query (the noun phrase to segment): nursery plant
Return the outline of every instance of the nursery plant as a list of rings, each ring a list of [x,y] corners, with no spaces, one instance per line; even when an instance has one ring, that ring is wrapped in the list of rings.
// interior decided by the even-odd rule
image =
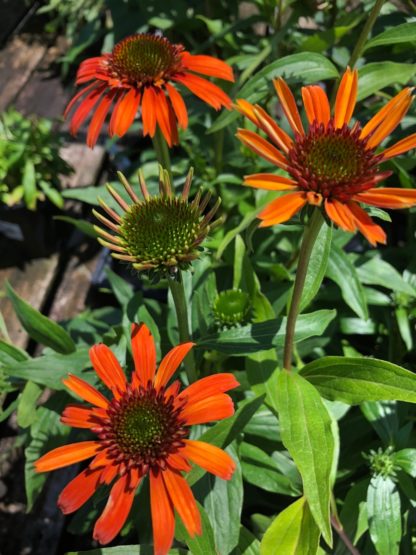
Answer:
[[[416,450],[414,425],[416,396],[415,352],[416,260],[414,253],[416,190],[414,183],[416,137],[413,99],[415,24],[414,6],[377,0],[350,7],[349,3],[255,2],[243,17],[240,3],[220,3],[203,12],[196,2],[175,9],[154,3],[155,13],[144,6],[133,34],[118,37],[115,16],[113,44],[98,55],[82,61],[76,77],[77,90],[65,111],[73,135],[86,128],[86,144],[123,144],[123,136],[133,137],[130,165],[107,185],[63,193],[91,205],[97,239],[116,261],[106,271],[109,306],[90,308],[69,321],[58,323],[36,311],[7,284],[6,293],[28,335],[45,348],[35,357],[0,339],[1,382],[13,401],[3,406],[3,419],[15,410],[26,448],[25,485],[29,510],[40,501],[47,476],[66,466],[75,469],[56,500],[73,534],[89,537],[95,550],[70,552],[96,554],[313,555],[320,554],[409,555],[415,550]],[[107,2],[110,14],[119,15],[112,2]],[[120,13],[137,3],[122,2]]]

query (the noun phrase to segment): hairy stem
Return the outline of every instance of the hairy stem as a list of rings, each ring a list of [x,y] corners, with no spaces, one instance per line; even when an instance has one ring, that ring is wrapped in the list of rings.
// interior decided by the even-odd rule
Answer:
[[[182,276],[181,270],[178,270],[178,279],[168,279],[169,286],[173,299],[177,316],[178,326],[180,341],[182,343],[191,341],[191,334],[189,329],[188,310]],[[184,361],[184,365],[187,375],[189,383],[196,381],[197,377],[195,359],[192,349],[185,358]]]
[[[352,555],[360,555],[360,553],[355,547],[348,536],[345,532],[343,527],[340,521],[333,515],[331,517],[331,522],[332,526],[337,533],[344,544],[348,550]]]
[[[305,229],[303,238],[300,250],[296,275],[287,321],[285,338],[283,368],[291,371],[293,346],[296,322],[308,267],[312,250],[319,232],[324,220],[319,209],[315,209]]]
[[[378,16],[382,7],[384,0],[376,0],[376,1],[372,9],[360,34],[350,58],[349,65],[352,69],[354,67],[361,54],[367,40],[368,36],[371,31]]]

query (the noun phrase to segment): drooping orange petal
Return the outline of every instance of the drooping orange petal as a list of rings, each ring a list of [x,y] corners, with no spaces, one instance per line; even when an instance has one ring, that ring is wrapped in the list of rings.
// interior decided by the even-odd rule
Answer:
[[[235,106],[234,104],[235,109],[241,113],[242,115],[246,117],[256,125],[260,128],[260,124],[254,110],[255,107],[249,102],[244,99],[237,99]]]
[[[355,222],[359,230],[367,239],[374,247],[379,243],[386,244],[386,235],[383,229],[373,221],[369,215],[360,207],[354,202],[349,202],[347,207],[351,212],[353,216]]]
[[[411,93],[412,89],[410,88],[405,88],[399,93],[394,97],[373,116],[363,128],[360,135],[360,138],[363,139],[376,129],[385,119],[389,117],[390,112],[408,98]]]
[[[122,97],[113,114],[112,121],[110,124],[112,130],[115,135],[122,137],[129,129],[133,122],[140,104],[141,97],[141,93],[132,87],[123,97]]]
[[[149,380],[152,381],[154,377],[156,368],[156,350],[153,337],[147,326],[143,323],[139,325],[133,323],[131,327],[131,338],[132,352],[135,366],[135,370],[134,374],[137,379],[139,384],[146,386]]]
[[[288,169],[288,164],[284,155],[280,152],[264,138],[252,131],[243,129],[239,129],[235,136],[251,150],[273,164],[283,169]]]
[[[176,119],[174,115],[173,110],[170,104],[167,100],[165,94],[162,90],[156,90],[157,104],[156,116],[158,124],[169,147],[178,143],[178,136],[177,132]]]
[[[416,133],[413,134],[399,141],[393,145],[389,147],[382,152],[383,160],[386,160],[402,154],[416,147]]]
[[[92,89],[82,101],[76,110],[72,117],[70,125],[70,134],[75,135],[86,118],[100,98],[106,87],[106,85],[103,85],[96,88]]]
[[[84,400],[93,404],[99,407],[106,409],[108,406],[109,401],[98,391],[86,381],[72,374],[69,374],[67,379],[62,380],[65,386]]]
[[[174,535],[175,523],[173,506],[164,483],[161,471],[157,476],[150,472],[150,488],[151,510],[154,545],[154,555],[166,555],[169,551],[173,541]]]
[[[181,452],[193,462],[213,474],[223,479],[228,480],[231,478],[236,466],[235,462],[228,453],[217,447],[202,441],[188,440],[184,440],[185,446]]]
[[[274,86],[283,108],[284,112],[293,131],[298,134],[303,136],[305,134],[303,126],[299,112],[296,103],[295,99],[290,89],[286,83],[282,78],[278,78],[273,81]]]
[[[213,57],[205,55],[192,55],[185,51],[182,55],[182,61],[186,69],[199,73],[233,82],[234,80],[233,70],[228,64],[223,61]]]
[[[100,84],[96,81],[86,87],[80,90],[70,101],[65,109],[63,116],[65,119],[74,105],[78,100],[79,98],[95,87],[96,89],[99,85]]]
[[[107,449],[102,449],[104,450],[99,451],[94,458],[89,464],[89,468],[92,469],[100,468],[100,466],[102,471],[103,469],[102,467],[116,466],[118,465],[114,465],[115,459],[110,457],[108,452]]]
[[[179,125],[182,129],[186,129],[188,125],[188,118],[187,109],[184,101],[181,94],[177,91],[178,90],[167,82],[165,85],[166,90],[168,91],[169,97]]]
[[[153,87],[146,87],[143,94],[142,107],[143,135],[153,137],[155,133],[156,129],[156,122],[157,100],[156,94]]]
[[[109,347],[103,344],[97,344],[90,349],[89,354],[92,365],[97,374],[103,382],[113,393],[116,398],[120,398],[120,393],[125,391],[126,387],[126,377],[117,359]]]
[[[218,110],[222,107],[230,108],[232,103],[232,102],[228,95],[217,86],[205,79],[189,73],[184,73],[181,75],[177,75],[171,79],[179,82],[189,89],[193,93],[215,109]]]
[[[170,498],[176,511],[177,511],[185,526],[190,536],[192,537],[196,534],[200,535],[202,531],[200,514],[194,497],[190,487],[184,478],[178,473],[169,469],[167,469],[161,473]]]
[[[39,458],[35,463],[36,472],[46,472],[74,464],[94,456],[101,447],[101,443],[98,441],[85,441],[74,444],[66,445],[56,448]]]
[[[172,469],[182,472],[189,472],[192,468],[190,464],[181,455],[182,452],[183,454],[183,448],[181,448],[180,452],[171,454],[168,456],[167,463]]]
[[[325,199],[325,209],[327,214],[330,219],[334,222],[341,228],[347,231],[352,232],[356,231],[356,226],[353,219],[350,211],[346,208],[345,204],[340,202],[335,199]]]
[[[108,91],[104,96],[95,111],[88,128],[87,138],[86,142],[89,147],[92,148],[94,147],[97,141],[98,137],[116,93],[116,91]]]
[[[403,208],[407,208],[416,205],[416,189],[386,188],[378,188],[372,190],[363,192],[355,195],[352,198],[357,201],[370,205],[382,208],[398,209]]]
[[[132,505],[136,488],[140,480],[131,481],[131,476],[128,472],[118,480],[112,487],[107,503],[103,512],[96,522],[93,533],[93,538],[103,545],[107,544],[112,541],[124,525]]]
[[[352,70],[348,67],[342,78],[338,90],[336,98],[334,116],[334,122],[335,128],[339,128],[346,124],[348,124],[354,111],[357,96],[358,84],[358,73],[356,69]]]
[[[101,469],[95,470],[87,468],[68,483],[61,493],[58,498],[57,504],[64,515],[69,514],[79,509],[94,493],[100,484]]]
[[[293,144],[292,140],[277,124],[259,105],[256,105],[254,109],[255,114],[257,117],[259,122],[259,126],[278,147],[286,154],[288,153],[291,148]]]
[[[301,209],[307,202],[307,198],[304,192],[300,191],[300,192],[289,193],[276,199],[269,204],[263,211],[259,213],[258,218],[262,220],[259,227],[266,227],[278,224],[287,221]]]
[[[78,405],[68,405],[64,410],[61,416],[61,422],[69,426],[79,428],[83,428],[90,429],[99,426],[99,413],[95,412],[103,409],[91,409],[87,407]],[[102,410],[102,417],[106,417],[106,412]]]
[[[240,385],[232,373],[220,373],[218,374],[214,374],[198,380],[183,390],[180,394],[178,399],[187,399],[188,403],[192,404],[211,396],[226,392],[239,386]]]
[[[369,138],[366,147],[368,149],[375,148],[398,126],[408,110],[413,100],[413,97],[409,95],[408,97],[403,97],[400,102],[395,105],[389,112],[388,114],[375,130]]]
[[[326,126],[328,124],[330,117],[330,107],[327,95],[321,87],[313,85],[313,86],[302,87],[302,96],[305,108],[309,123],[311,124],[315,121],[320,124],[321,123]]]
[[[187,403],[181,412],[181,416],[185,419],[187,425],[199,424],[219,420],[230,417],[234,414],[234,406],[231,398],[226,394],[217,394],[203,399],[197,402]]]
[[[290,190],[296,188],[297,184],[294,180],[282,176],[266,173],[258,173],[244,176],[244,185],[250,186],[250,187],[263,189],[268,190],[277,190],[275,191]]]
[[[154,386],[157,390],[166,385],[190,350],[195,344],[191,342],[187,342],[179,345],[170,350],[161,361],[154,380]]]

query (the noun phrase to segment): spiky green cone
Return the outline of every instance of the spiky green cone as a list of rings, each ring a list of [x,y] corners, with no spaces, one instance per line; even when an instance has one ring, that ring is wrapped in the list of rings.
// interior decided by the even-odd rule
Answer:
[[[100,198],[99,203],[109,218],[94,210],[94,215],[110,230],[107,231],[98,226],[94,226],[99,236],[98,240],[104,246],[110,249],[113,257],[131,263],[136,270],[175,275],[178,269],[187,269],[193,260],[199,257],[202,243],[211,229],[218,225],[221,220],[211,222],[220,204],[219,198],[207,214],[203,213],[210,199],[210,192],[202,200],[200,190],[191,203],[188,199],[193,173],[192,168],[188,173],[182,194],[178,197],[173,194],[168,172],[160,167],[159,180],[159,195],[150,196],[142,173],[139,171],[139,182],[143,200],[138,197],[124,175],[118,172],[119,178],[132,202],[127,204],[109,184],[107,189],[122,210],[121,214],[113,210]]]
[[[223,328],[238,327],[236,326],[248,324],[249,321],[252,307],[250,297],[247,293],[239,289],[231,289],[220,292],[213,303],[213,313],[218,327]]]

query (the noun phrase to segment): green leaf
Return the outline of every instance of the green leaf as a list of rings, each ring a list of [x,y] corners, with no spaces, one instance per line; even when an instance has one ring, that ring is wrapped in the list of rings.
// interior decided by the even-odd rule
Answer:
[[[401,467],[402,470],[414,478],[416,478],[416,449],[412,448],[406,448],[408,449],[403,449],[399,451],[394,454],[394,463]]]
[[[34,382],[28,381],[25,386],[20,396],[17,411],[17,422],[20,427],[23,428],[29,427],[37,417],[36,410],[37,401],[44,390]]]
[[[347,254],[340,248],[334,244],[330,253],[326,275],[340,287],[343,299],[350,308],[361,318],[365,320],[368,318],[368,313],[366,301],[363,288],[358,278],[357,272],[353,264]]]
[[[371,358],[345,357],[330,356],[318,359],[304,366],[301,370],[302,376],[318,389],[323,396],[330,400],[336,400],[351,404],[357,404],[368,401],[395,400],[416,403],[416,375],[409,371],[389,362]]]
[[[86,235],[93,238],[97,238],[97,233],[94,229],[93,224],[87,221],[82,219],[74,218],[67,216],[55,216],[54,219],[56,220],[65,222],[70,224]]]
[[[416,73],[416,64],[399,63],[393,62],[386,61],[371,63],[364,66],[359,70],[359,79],[357,99],[359,101],[364,99],[382,89],[386,87],[397,83],[403,85],[408,83]]]
[[[397,25],[370,39],[365,45],[364,50],[375,47],[394,44],[398,44],[416,41],[416,23],[413,22]]]
[[[17,361],[23,361],[28,359],[29,355],[23,350],[7,342],[0,339],[0,353],[5,353],[8,357]],[[0,359],[1,362],[1,356]]]
[[[198,439],[222,448],[227,447],[243,430],[252,417],[262,404],[264,400],[264,396],[258,396],[243,403],[238,409],[232,417],[218,423],[209,429]],[[190,485],[194,484],[206,473],[201,467],[194,467],[187,478]]]
[[[66,555],[154,555],[153,546],[143,545],[123,545],[125,546],[120,546],[105,548],[104,547],[86,551],[76,551],[66,552]],[[171,549],[167,555],[185,555],[189,553],[186,549]]]
[[[317,294],[324,278],[328,263],[329,255],[331,251],[332,231],[332,227],[324,224],[319,233],[313,248],[311,255],[300,305],[300,312],[302,312],[312,301]]]
[[[269,349],[274,346],[283,348],[286,329],[286,317],[280,321],[273,319],[223,331],[219,333],[208,335],[198,340],[197,348],[203,348],[214,349],[220,352],[224,352],[230,356],[237,356],[246,355]],[[326,328],[336,315],[336,310],[320,310],[315,312],[301,315],[297,319],[295,335],[295,342],[299,342],[314,336],[318,336],[322,335]]]
[[[202,535],[195,535],[194,537],[190,537],[184,525],[179,517],[176,518],[175,537],[187,545],[193,555],[202,555],[219,553],[215,544],[214,535],[208,515],[202,506],[198,502],[198,507],[201,515],[202,531]]]
[[[259,555],[260,551],[260,543],[256,537],[248,530],[244,526],[240,526],[240,532],[239,541],[237,546],[231,553],[231,555]]]
[[[334,456],[335,445],[332,429],[332,420],[317,390],[300,375],[283,371],[278,375],[278,385],[277,396],[282,440],[292,457],[302,477],[304,493],[315,521],[322,533],[328,545],[332,545],[332,532],[330,522],[330,504],[331,474]]]
[[[319,530],[315,523],[305,497],[301,498],[289,506],[276,517],[264,535],[261,543],[260,550],[261,555],[316,555],[318,547],[320,534]]]
[[[416,297],[416,291],[410,284],[406,282],[395,268],[387,262],[376,256],[357,268],[357,274],[362,283],[382,286],[394,291],[404,293],[413,297]]]
[[[52,389],[61,390],[66,389],[61,380],[71,373],[81,376],[83,369],[91,366],[89,358],[89,348],[85,347],[79,347],[75,352],[68,355],[63,355],[50,352],[42,356],[13,364],[5,365],[2,369],[5,374],[9,376],[26,380],[30,380],[38,384],[46,386]],[[92,372],[90,377],[95,377]]]
[[[243,474],[245,481],[267,491],[292,496],[297,496],[301,494],[297,485],[292,483],[288,476],[283,475],[279,465],[276,461],[260,448],[245,442],[240,445],[240,455]]]
[[[272,90],[272,80],[280,76],[285,76],[286,79],[292,78],[298,82],[300,81],[305,84],[314,83],[326,79],[338,78],[338,72],[336,68],[329,59],[321,54],[312,52],[302,52],[283,57],[276,60],[266,66],[254,75],[236,94],[236,98],[243,98],[253,102],[258,102],[267,96]],[[210,128],[209,133],[213,133],[227,126],[240,116],[237,112],[228,112],[221,115]]]
[[[124,309],[128,304],[133,296],[133,290],[132,286],[121,277],[114,272],[110,268],[106,268],[105,272],[107,277],[109,281],[113,292],[117,300]]]
[[[232,443],[227,450],[236,463],[236,468],[230,480],[223,480],[208,473],[198,483],[196,487],[197,497],[203,499],[203,504],[210,521],[215,541],[215,545],[218,553],[229,553],[235,548],[238,543],[240,532],[240,526],[243,498],[243,487],[242,474],[237,451]],[[204,554],[210,552],[208,549]]]
[[[24,192],[24,198],[27,208],[31,210],[35,210],[36,208],[37,195],[36,184],[36,179],[35,168],[32,159],[27,159],[23,170],[22,181]]]
[[[10,284],[6,281],[6,293],[12,304],[18,318],[24,328],[32,339],[60,353],[67,354],[75,351],[75,344],[67,332],[55,322],[51,320],[32,307],[14,291]]]
[[[266,402],[276,415],[277,413],[276,397],[277,385],[277,377],[280,370],[275,349],[271,349],[250,355],[245,358],[245,366],[248,380],[252,389],[257,395],[266,394]]]
[[[40,187],[44,193],[47,198],[57,207],[62,209],[64,205],[64,200],[62,196],[58,190],[52,186],[47,182],[41,179],[39,182]]]
[[[390,478],[378,475],[372,477],[367,494],[367,511],[370,536],[376,548],[379,555],[398,555],[399,553],[402,532],[401,521],[401,509],[400,496],[397,490],[396,485]]]

